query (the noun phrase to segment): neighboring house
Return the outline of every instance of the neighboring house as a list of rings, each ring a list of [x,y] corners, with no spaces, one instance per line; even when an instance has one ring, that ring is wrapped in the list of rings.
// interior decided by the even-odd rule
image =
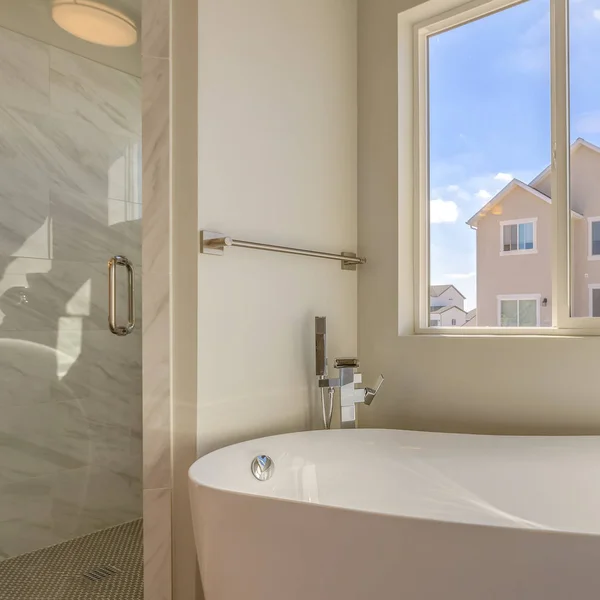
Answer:
[[[464,326],[467,314],[464,307],[465,296],[456,288],[452,285],[432,285],[430,288],[430,325],[433,327],[441,327]]]
[[[466,313],[466,320],[463,326],[468,327],[473,327],[477,326],[477,311],[478,310],[474,309]]]
[[[552,322],[552,278],[551,274],[552,224],[550,168],[548,167],[529,184],[514,179],[467,222],[477,233],[477,312],[476,321],[478,326],[519,326],[523,327],[550,326]],[[572,284],[574,316],[600,316],[600,148],[579,138],[571,147],[571,178]]]

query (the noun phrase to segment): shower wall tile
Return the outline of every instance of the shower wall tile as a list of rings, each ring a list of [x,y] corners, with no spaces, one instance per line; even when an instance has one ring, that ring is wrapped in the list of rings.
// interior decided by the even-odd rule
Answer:
[[[100,131],[93,125],[81,118],[64,118],[53,112],[41,114],[14,108],[6,108],[4,112],[10,117],[12,138],[3,142],[10,144],[19,150],[20,154],[26,154],[28,162],[38,171],[45,174],[50,183],[59,188],[97,198],[108,197],[109,188],[123,189],[128,183],[119,179],[125,176],[125,171],[118,164],[126,156],[134,156],[131,149],[139,140]]]
[[[133,395],[137,396],[142,388],[142,334],[137,330],[125,337],[116,336],[107,331],[99,332],[90,332],[86,338],[90,340],[94,355],[89,362],[89,368],[91,390],[101,389],[104,393],[119,399],[127,400]]]
[[[145,291],[143,302],[144,323],[143,327],[144,401],[143,412],[144,434],[143,440],[144,482],[144,489],[169,487],[171,483],[171,409],[170,340],[170,310],[169,279],[162,274],[150,273],[144,276]],[[147,365],[153,365],[150,371]]]
[[[42,477],[18,483],[0,485],[0,560],[28,552],[46,546],[58,543],[65,540],[54,528],[52,521],[52,501],[51,496],[52,478]]]
[[[170,62],[163,59],[145,58],[143,62],[143,99],[142,106],[144,123],[143,140],[143,152],[144,156],[143,173],[144,205],[143,239],[143,273],[170,273],[170,141],[169,102],[169,84]]]
[[[124,255],[136,265],[141,265],[141,205],[99,197],[88,196],[55,187],[50,190],[50,213],[52,221],[52,255],[56,260],[106,261],[115,254]]]
[[[58,113],[73,117],[77,117],[92,125],[101,131],[108,132],[121,136],[129,136],[138,140],[141,135],[141,116],[140,109],[141,83],[139,79],[106,66],[57,48],[51,47],[50,52],[50,100],[52,109]]]
[[[170,58],[170,2],[163,0],[143,0],[142,5],[143,16],[142,29],[142,53],[144,57],[163,58]]]
[[[49,49],[45,44],[8,30],[3,30],[0,39],[0,106],[18,107],[30,110],[42,112],[46,111],[49,103]]]
[[[173,587],[172,506],[172,456],[171,313],[170,278],[171,242],[171,141],[170,54],[171,0],[143,0],[142,42],[143,188],[144,221],[142,234],[143,242],[143,266],[145,291],[143,301],[143,476],[144,498],[144,600],[171,600]],[[187,584],[187,593],[193,594],[193,581]]]
[[[74,411],[63,403],[44,403],[34,407],[4,409],[2,422],[0,424],[0,484],[19,482],[29,479],[91,464],[92,454],[92,445],[87,431],[78,428]]]
[[[102,467],[90,466],[79,469],[61,472],[53,478],[51,494],[51,516],[54,534],[67,539],[93,532],[121,523],[140,518],[142,511],[141,487],[139,478],[132,478],[124,473],[117,473]]]
[[[0,254],[29,257],[49,258],[49,179],[45,173],[36,168],[36,164],[33,158],[34,151],[25,131],[0,104],[0,168],[3,176],[0,180]]]
[[[51,397],[56,401],[71,399],[83,399],[102,395],[125,401],[133,397],[139,397],[142,379],[141,366],[141,333],[138,329],[131,335],[124,337],[115,336],[108,331],[91,330],[81,332],[74,330],[65,330],[59,333],[57,344],[59,351],[57,369],[59,376],[53,380],[51,387]]]
[[[98,466],[87,466],[59,472],[55,474],[31,478],[21,482],[0,485],[0,559],[31,551],[53,544],[139,518],[142,513],[141,487],[139,479]]]
[[[172,549],[171,518],[172,510],[171,489],[145,489],[143,494],[144,512],[144,576],[145,598],[153,600],[170,600],[172,592],[172,560],[171,555]]]
[[[56,336],[47,332],[22,332],[0,331],[0,380],[2,384],[2,389],[0,395],[0,410],[4,418],[5,410],[10,407],[21,408],[51,401],[51,380],[56,377],[56,356],[53,342]]]

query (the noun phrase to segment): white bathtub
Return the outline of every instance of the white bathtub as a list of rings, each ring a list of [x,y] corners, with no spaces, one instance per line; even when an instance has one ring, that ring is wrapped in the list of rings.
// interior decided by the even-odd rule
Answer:
[[[600,600],[600,437],[502,437],[359,429],[298,433],[250,441],[219,450],[198,460],[190,469],[191,501],[205,599],[209,600]],[[270,455],[276,466],[271,480],[260,482],[251,475],[250,462],[258,454]]]

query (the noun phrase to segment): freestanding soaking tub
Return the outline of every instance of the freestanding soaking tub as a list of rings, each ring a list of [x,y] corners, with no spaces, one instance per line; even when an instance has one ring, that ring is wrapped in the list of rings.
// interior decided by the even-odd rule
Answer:
[[[600,437],[503,437],[360,429],[298,433],[259,439],[228,447],[201,458],[190,469],[191,499],[196,541],[206,600],[600,600]],[[271,479],[259,482],[251,471],[251,461],[258,455],[267,455],[275,462]]]

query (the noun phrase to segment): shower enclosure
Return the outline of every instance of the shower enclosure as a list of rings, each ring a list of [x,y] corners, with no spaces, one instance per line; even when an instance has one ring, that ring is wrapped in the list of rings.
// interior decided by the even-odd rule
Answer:
[[[140,79],[134,75],[2,26],[0,22],[0,598],[12,597],[5,586],[14,585],[14,573],[7,575],[15,560],[34,560],[42,548],[53,546],[50,554],[82,547],[81,536],[106,532],[108,541],[115,532],[140,537],[139,522],[124,526],[141,518],[141,266],[141,130]],[[115,335],[109,327],[109,260],[116,256],[125,258],[133,267],[132,287],[124,263],[115,265],[116,325],[127,326],[130,296],[137,314],[136,326],[126,335]],[[121,570],[112,554],[108,560],[101,555],[104,546],[114,549],[115,544],[90,541],[85,552],[96,552],[86,566]],[[45,572],[34,570],[42,579]]]

